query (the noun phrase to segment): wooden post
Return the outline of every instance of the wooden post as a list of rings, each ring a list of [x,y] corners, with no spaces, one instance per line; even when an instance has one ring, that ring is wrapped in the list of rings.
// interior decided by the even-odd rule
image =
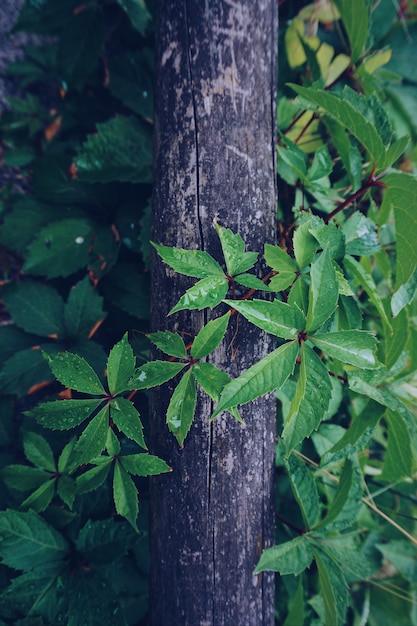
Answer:
[[[159,0],[156,62],[153,239],[165,245],[205,250],[223,262],[212,219],[242,235],[248,249],[262,252],[263,242],[275,242],[276,202],[275,151],[275,100],[277,15],[276,0]],[[275,398],[266,397],[243,407],[244,427],[226,413],[210,424],[208,420],[214,406],[203,394],[199,395],[195,420],[182,450],[168,431],[164,419],[173,386],[166,385],[151,393],[151,451],[168,461],[174,472],[151,480],[151,625],[157,626],[271,626],[274,622],[274,578],[270,573],[254,577],[252,573],[262,549],[274,543],[273,471],[275,443]],[[194,280],[176,275],[155,255],[152,262],[152,329],[186,331],[192,338],[209,318],[209,312],[182,313],[166,318],[167,313]],[[235,315],[228,336],[211,361],[234,377],[275,347],[272,338]]]

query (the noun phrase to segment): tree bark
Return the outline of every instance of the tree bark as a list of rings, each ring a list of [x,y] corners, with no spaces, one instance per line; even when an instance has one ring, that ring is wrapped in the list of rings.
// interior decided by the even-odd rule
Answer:
[[[275,101],[277,12],[275,0],[159,0],[156,61],[153,240],[164,245],[206,250],[219,261],[223,261],[212,219],[241,234],[249,250],[262,252],[263,242],[275,243],[276,203],[275,168]],[[271,395],[242,407],[243,426],[226,413],[209,423],[213,405],[205,395],[199,393],[195,420],[182,450],[164,424],[166,410],[174,385],[167,384],[151,394],[151,451],[167,460],[174,472],[151,480],[151,622],[153,626],[271,626],[274,621],[274,586],[272,574],[252,575],[262,549],[274,543],[273,471],[275,444],[275,400]],[[184,337],[187,343],[210,317],[210,312],[181,313],[165,318],[169,310],[194,280],[177,275],[154,256],[152,262],[152,324],[154,330],[168,329],[191,334]],[[226,339],[210,360],[234,377],[274,348],[273,338],[234,315]]]

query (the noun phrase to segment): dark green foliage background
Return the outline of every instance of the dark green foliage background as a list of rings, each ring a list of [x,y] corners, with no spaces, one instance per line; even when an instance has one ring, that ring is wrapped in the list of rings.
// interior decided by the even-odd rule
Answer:
[[[24,93],[0,119],[0,135],[5,165],[16,168],[28,191],[23,195],[10,185],[0,191],[0,274],[3,306],[0,329],[0,509],[0,625],[31,626],[144,625],[148,608],[147,475],[167,470],[162,461],[144,453],[140,416],[147,436],[146,388],[162,383],[207,354],[201,345],[215,348],[225,334],[226,316],[202,330],[189,355],[179,335],[156,333],[150,338],[172,361],[147,365],[152,144],[153,3],[130,0],[44,0],[26,0],[15,29],[51,37],[44,46],[28,46],[24,59],[9,67]],[[287,36],[305,2],[280,2],[280,52],[278,118],[279,248],[259,249],[274,272],[268,287],[291,305],[276,310],[304,311],[317,348],[330,332],[338,295],[338,330],[370,330],[380,341],[377,355],[385,367],[356,374],[359,334],[353,338],[347,367],[336,347],[323,359],[335,380],[320,400],[328,412],[319,428],[288,457],[277,443],[277,547],[264,553],[258,568],[278,570],[276,619],[283,626],[356,624],[417,626],[415,547],[391,522],[397,523],[412,536],[416,529],[415,448],[411,438],[415,416],[407,408],[415,392],[417,255],[416,248],[417,77],[409,40],[417,35],[417,8],[413,0],[401,4],[403,14],[399,17],[391,0],[382,0],[374,11],[365,0],[349,11],[350,0],[336,1],[344,21],[319,21],[309,5],[303,10],[304,28],[289,46]],[[225,296],[231,275],[238,285],[259,290],[260,278],[248,273],[257,258],[254,253],[242,264],[244,243],[221,226],[228,277],[215,260],[207,275],[207,259],[201,262],[158,248],[161,258],[181,273],[204,279],[211,274],[216,304]],[[239,420],[237,408],[222,395],[230,379],[204,363],[191,365],[183,389],[201,387]],[[352,52],[353,60],[327,85],[314,42],[307,34],[332,47],[334,55]],[[297,377],[291,375],[279,391],[278,433],[297,398]],[[50,429],[51,415],[70,387],[75,404],[59,417],[61,430]],[[78,443],[87,440],[82,420],[91,417],[101,434],[97,449]],[[236,305],[242,315],[265,315],[263,329],[271,324],[269,308],[253,303]],[[371,64],[390,47],[393,56],[369,72],[360,55],[364,44]],[[273,335],[303,344],[290,319]],[[192,423],[194,406],[189,411],[175,436],[182,444]],[[311,346],[302,355],[318,370],[328,373]],[[361,499],[371,491],[378,514],[361,506]],[[119,398],[125,410],[123,423],[112,413]],[[347,253],[343,266],[349,281],[334,269]],[[252,398],[276,387],[255,387]],[[315,110],[314,119],[304,122],[304,111]],[[401,398],[385,387],[394,381]],[[374,177],[384,177],[387,193]],[[371,352],[377,343],[366,333]],[[69,380],[69,373],[78,367],[79,376]],[[99,413],[106,402],[110,416]],[[195,308],[209,306],[201,300]],[[181,301],[175,310],[188,307]]]

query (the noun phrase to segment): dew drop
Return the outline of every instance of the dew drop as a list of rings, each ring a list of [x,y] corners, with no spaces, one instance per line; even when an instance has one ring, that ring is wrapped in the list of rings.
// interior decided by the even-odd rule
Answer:
[[[75,243],[80,245],[80,244],[84,243],[84,238],[80,236],[75,239]]]

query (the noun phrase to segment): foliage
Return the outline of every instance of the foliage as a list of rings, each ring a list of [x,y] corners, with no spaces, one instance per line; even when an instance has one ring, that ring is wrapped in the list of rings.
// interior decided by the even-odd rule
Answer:
[[[152,15],[144,4],[126,0],[88,3],[79,7],[75,0],[37,2],[26,0],[16,28],[55,37],[46,47],[28,47],[25,58],[10,67],[27,91],[26,99],[14,100],[0,122],[6,164],[19,168],[31,191],[23,196],[9,187],[2,192],[3,302],[11,322],[1,326],[0,402],[4,417],[1,425],[3,505],[0,515],[0,554],[3,561],[0,618],[5,623],[94,624],[137,624],[146,611],[146,500],[138,510],[138,493],[146,489],[145,477],[170,470],[164,461],[146,453],[146,390],[176,379],[166,416],[167,426],[182,447],[193,422],[197,393],[207,393],[216,404],[212,420],[224,411],[240,422],[239,406],[274,391],[279,401],[276,460],[277,544],[263,553],[255,571],[278,571],[276,622],[289,625],[417,624],[415,605],[416,428],[415,423],[417,253],[415,248],[416,162],[417,119],[409,102],[417,97],[415,67],[401,66],[398,59],[408,54],[407,36],[416,30],[413,2],[402,3],[399,17],[389,0],[371,6],[366,0],[316,3],[297,8],[284,2],[281,21],[278,117],[279,240],[248,252],[240,235],[215,222],[223,257],[152,244],[163,262],[196,281],[170,311],[212,309],[209,321],[186,346],[181,332],[159,331],[146,336],[167,358],[150,362],[146,361],[147,342],[125,329],[147,330],[152,92]],[[276,349],[233,380],[209,360],[239,316],[276,337]],[[260,254],[269,272],[263,277],[253,273]],[[40,95],[48,83],[54,108]]]

